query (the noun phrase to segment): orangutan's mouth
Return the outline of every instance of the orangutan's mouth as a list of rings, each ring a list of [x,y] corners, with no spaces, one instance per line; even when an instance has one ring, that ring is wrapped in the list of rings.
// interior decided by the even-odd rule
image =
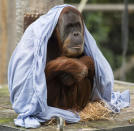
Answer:
[[[76,49],[80,49],[81,47],[81,45],[77,45],[79,46],[70,47]]]

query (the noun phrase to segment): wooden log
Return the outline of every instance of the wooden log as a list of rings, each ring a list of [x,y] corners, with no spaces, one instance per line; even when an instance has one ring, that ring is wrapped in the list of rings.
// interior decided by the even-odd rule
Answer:
[[[7,36],[7,0],[2,0],[0,4],[0,30],[1,28],[0,35],[0,83],[5,83],[6,81],[6,73],[7,67],[6,69],[7,65],[6,67],[7,63],[7,41],[8,43]]]
[[[123,11],[124,9],[124,4],[86,4],[86,5],[83,10],[94,11],[113,11],[111,12],[116,11]],[[133,12],[134,10],[134,4],[128,4],[128,10],[129,12]],[[78,4],[74,4],[72,3],[73,6],[78,7],[79,5]]]

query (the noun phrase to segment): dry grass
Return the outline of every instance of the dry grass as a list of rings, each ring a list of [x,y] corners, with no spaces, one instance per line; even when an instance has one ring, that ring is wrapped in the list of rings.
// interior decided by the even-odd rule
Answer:
[[[113,115],[112,116],[112,111],[107,108],[104,103],[100,101],[95,101],[97,102],[89,102],[85,108],[81,111],[79,113],[81,120],[82,121],[97,120],[109,120],[111,119]],[[55,125],[57,122],[56,118],[52,118],[52,119],[46,122],[45,125]]]
[[[56,118],[52,118],[43,124],[46,126],[52,125],[51,126],[58,124],[57,123]]]
[[[81,118],[81,121],[94,120],[109,120],[109,119],[112,115],[112,111],[107,108],[103,102],[89,102],[85,108],[81,111],[80,110],[79,114]]]

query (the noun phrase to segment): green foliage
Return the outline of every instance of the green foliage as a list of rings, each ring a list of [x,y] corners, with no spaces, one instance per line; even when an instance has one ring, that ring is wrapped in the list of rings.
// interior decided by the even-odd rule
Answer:
[[[5,124],[9,123],[13,121],[13,118],[0,118],[0,124]]]
[[[81,0],[64,0],[64,3],[80,3]]]
[[[134,82],[134,72],[133,74],[134,70],[134,67],[133,69],[128,72],[127,71],[126,77],[126,81],[133,82]]]
[[[130,14],[129,15],[129,42],[128,55],[131,55],[129,56],[134,55],[134,23],[133,25],[134,17],[134,12]]]
[[[102,42],[107,41],[108,34],[110,30],[109,26],[104,25],[102,14],[101,12],[97,13],[92,13],[84,12],[83,15],[85,22],[86,25],[89,30],[90,31],[97,42],[98,43]]]

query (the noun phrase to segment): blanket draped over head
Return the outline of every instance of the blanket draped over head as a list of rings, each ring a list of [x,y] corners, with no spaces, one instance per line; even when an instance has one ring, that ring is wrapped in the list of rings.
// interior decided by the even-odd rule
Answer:
[[[57,108],[51,107],[47,105],[47,91],[46,78],[44,72],[45,66],[46,64],[47,46],[48,41],[56,25],[61,12],[63,8],[72,5],[59,5],[51,9],[48,13],[44,15],[39,18],[28,27],[25,32],[13,53],[9,63],[8,72],[8,82],[10,94],[11,103],[13,108],[18,115],[17,119],[14,120],[16,126],[21,126],[27,128],[36,128],[40,126],[40,122],[44,122],[54,117],[58,116],[63,117],[66,121],[71,123],[74,122],[78,122],[80,119],[78,113],[74,113],[70,111]],[[95,65],[95,72],[94,85],[92,93],[92,100],[100,99],[104,101],[108,104],[109,108],[115,112],[119,112],[121,108],[129,106],[129,91],[124,91],[123,93],[117,92],[113,92],[113,87],[114,79],[112,71],[110,66],[98,48],[94,39],[85,26],[84,27],[84,37],[85,45],[84,50],[85,54],[92,57],[94,61]]]

